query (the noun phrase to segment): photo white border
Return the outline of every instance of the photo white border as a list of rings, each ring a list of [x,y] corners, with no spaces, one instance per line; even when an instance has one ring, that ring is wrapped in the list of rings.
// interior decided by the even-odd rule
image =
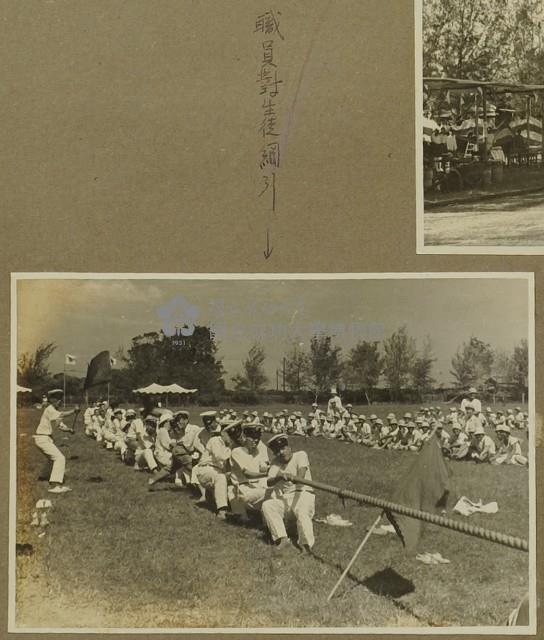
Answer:
[[[11,272],[11,279],[10,422],[10,487],[9,510],[8,607],[8,633],[105,634],[282,634],[345,635],[349,634],[438,635],[467,634],[484,635],[536,635],[537,630],[536,557],[536,480],[535,469],[536,455],[535,428],[536,422],[535,399],[535,335],[534,272],[427,272],[411,273],[399,272],[377,273],[199,273],[125,273]],[[527,333],[529,357],[529,419],[534,428],[529,431],[529,589],[529,625],[514,627],[503,626],[481,627],[403,627],[280,628],[141,628],[17,628],[16,623],[15,579],[16,557],[16,477],[17,461],[16,457],[17,367],[17,282],[24,280],[398,280],[403,279],[509,279],[526,280],[528,288],[528,322]]]
[[[455,254],[468,255],[544,255],[544,244],[532,246],[494,245],[433,245],[425,244],[425,233],[424,226],[425,216],[424,203],[422,130],[423,130],[423,0],[414,0],[414,41],[415,63],[415,126],[416,198],[416,254],[421,255],[451,255]]]

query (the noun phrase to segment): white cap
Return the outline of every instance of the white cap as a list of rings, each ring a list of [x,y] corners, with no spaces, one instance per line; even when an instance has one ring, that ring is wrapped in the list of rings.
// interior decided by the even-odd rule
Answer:
[[[497,432],[501,432],[511,433],[511,430],[509,426],[505,424],[498,424],[495,430]]]

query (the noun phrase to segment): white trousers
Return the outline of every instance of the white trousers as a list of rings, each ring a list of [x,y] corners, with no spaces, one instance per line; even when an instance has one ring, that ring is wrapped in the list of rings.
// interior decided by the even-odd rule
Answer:
[[[260,512],[263,500],[266,492],[266,488],[248,484],[242,484],[235,488],[233,499],[231,501],[231,508],[233,513],[245,516],[247,516],[247,509]]]
[[[158,467],[157,463],[153,455],[152,449],[136,449],[135,454],[135,463],[141,468],[145,468],[146,466],[152,471]]]
[[[201,485],[206,489],[213,489],[216,506],[217,510],[228,507],[227,490],[227,480],[226,475],[213,467],[209,466],[197,467],[194,468],[196,478]]]
[[[287,536],[285,525],[285,519],[294,518],[296,521],[299,545],[308,545],[311,549],[315,542],[312,519],[315,512],[315,495],[307,491],[296,491],[282,496],[281,498],[273,498],[264,501],[262,505],[262,513],[268,528],[274,541]]]
[[[57,483],[62,483],[64,479],[65,465],[65,457],[62,453],[56,446],[50,436],[44,435],[33,435],[34,442],[37,447],[53,464],[49,481]]]

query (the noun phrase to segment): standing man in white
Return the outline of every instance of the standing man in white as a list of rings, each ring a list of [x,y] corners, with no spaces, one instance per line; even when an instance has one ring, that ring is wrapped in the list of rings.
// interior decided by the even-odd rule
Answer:
[[[65,457],[55,444],[53,440],[53,428],[61,425],[63,419],[79,411],[79,405],[68,411],[58,411],[62,401],[63,391],[59,389],[55,389],[48,393],[48,403],[42,414],[39,424],[33,437],[36,446],[52,463],[49,481],[49,487],[48,491],[52,493],[64,493],[72,490],[63,484],[64,480],[65,466]]]
[[[482,410],[481,401],[477,397],[478,393],[477,389],[471,386],[468,391],[468,398],[464,398],[461,403],[461,410],[464,414],[466,412],[466,408],[470,406],[474,409],[474,414],[478,417]]]

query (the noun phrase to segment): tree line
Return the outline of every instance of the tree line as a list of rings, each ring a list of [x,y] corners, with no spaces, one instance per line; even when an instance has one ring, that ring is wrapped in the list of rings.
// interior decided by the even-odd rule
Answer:
[[[523,83],[542,83],[544,79],[544,8],[542,0],[424,0],[423,5],[423,76],[439,76],[465,78],[489,81],[498,80]]]
[[[240,371],[231,377],[233,391],[227,388],[224,369],[215,335],[209,327],[195,326],[191,336],[166,336],[162,331],[147,333],[133,338],[128,349],[119,348],[114,355],[120,367],[112,369],[110,391],[118,398],[126,401],[131,398],[132,390],[152,383],[169,384],[173,382],[199,390],[198,399],[203,404],[220,402],[224,397],[247,402],[256,401],[261,393],[273,391],[274,382],[284,391],[294,394],[310,394],[317,399],[327,397],[334,385],[341,391],[356,391],[362,394],[368,403],[372,402],[379,385],[388,389],[390,401],[403,400],[409,392],[411,398],[421,399],[436,387],[434,367],[436,362],[430,337],[426,337],[420,345],[409,333],[406,326],[401,326],[383,341],[359,341],[345,353],[331,335],[315,334],[307,344],[297,339],[291,343],[283,357],[277,381],[270,381],[266,373],[266,354],[264,346],[255,342],[242,360]],[[450,371],[453,387],[461,390],[474,385],[482,390],[501,385],[507,387],[518,396],[527,391],[528,347],[526,340],[521,340],[510,352],[498,350],[473,335],[457,349],[452,358]],[[42,343],[33,354],[24,353],[18,360],[18,382],[38,394],[54,386],[61,386],[63,374],[50,374],[48,360],[57,347],[52,343]],[[67,394],[73,396],[81,395],[83,378],[67,374],[66,382]],[[94,393],[104,394],[104,388],[99,388]]]
[[[367,402],[371,404],[375,389],[382,380],[388,389],[391,400],[401,400],[408,389],[415,398],[421,399],[434,389],[436,381],[433,376],[436,359],[430,337],[426,337],[419,348],[415,339],[409,335],[406,326],[402,326],[383,341],[360,341],[343,356],[341,347],[334,344],[332,335],[316,335],[311,338],[308,349],[298,340],[294,340],[283,360],[281,374],[282,388],[295,393],[310,391],[314,393],[316,398],[328,394],[333,385],[345,390],[355,390],[363,392]],[[528,345],[526,340],[521,340],[511,353],[495,349],[489,344],[473,336],[458,348],[452,358],[450,372],[454,387],[463,390],[471,386],[476,386],[491,393],[496,392],[499,386],[507,387],[518,396],[527,391],[528,365]],[[233,377],[235,388],[258,393],[263,391],[269,381],[265,373],[264,363],[266,356],[264,346],[255,343],[250,349],[242,364],[242,372]]]

